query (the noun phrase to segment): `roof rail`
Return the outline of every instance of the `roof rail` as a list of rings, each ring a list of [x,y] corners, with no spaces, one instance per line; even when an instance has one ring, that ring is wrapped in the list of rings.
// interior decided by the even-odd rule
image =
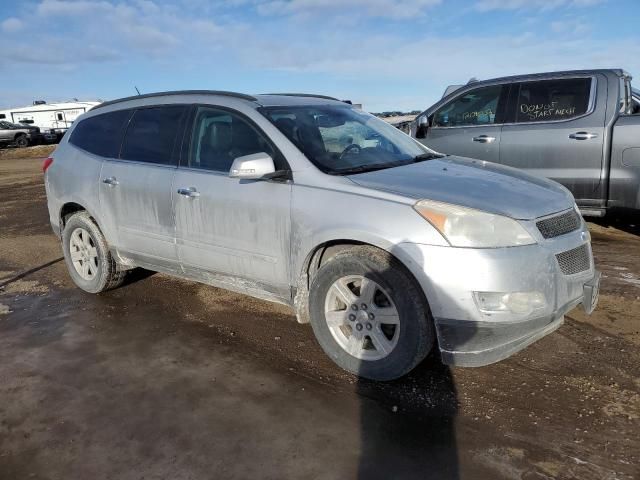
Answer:
[[[127,101],[139,99],[156,97],[174,95],[199,95],[203,94],[225,96],[233,97],[251,101],[258,101],[255,97],[249,95],[227,91],[205,90],[181,90],[177,91],[158,92],[132,96],[122,98],[105,102],[98,105],[91,110],[93,110],[107,106]]]
[[[328,100],[340,101],[340,100],[334,97],[322,95],[315,94],[297,93],[269,93],[264,95],[282,96],[305,97],[318,98]]]

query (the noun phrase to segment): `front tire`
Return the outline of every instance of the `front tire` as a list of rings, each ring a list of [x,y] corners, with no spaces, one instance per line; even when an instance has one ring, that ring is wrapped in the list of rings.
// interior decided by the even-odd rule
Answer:
[[[357,246],[337,254],[320,267],[312,282],[309,297],[309,309],[312,328],[323,350],[338,366],[361,377],[376,380],[392,380],[407,374],[425,358],[433,346],[435,338],[433,323],[425,297],[420,287],[406,268],[387,252],[370,246]]]
[[[124,279],[126,272],[121,270],[109,252],[106,240],[99,228],[86,211],[80,211],[68,218],[63,231],[62,239],[65,262],[72,280],[80,288],[90,293],[98,293],[118,287]]]
[[[20,148],[24,148],[29,146],[29,141],[26,135],[24,134],[19,134],[15,139],[15,145]]]

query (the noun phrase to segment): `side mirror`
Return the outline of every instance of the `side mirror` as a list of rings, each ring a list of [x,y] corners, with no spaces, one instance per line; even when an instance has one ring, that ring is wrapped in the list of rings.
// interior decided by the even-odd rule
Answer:
[[[416,138],[427,138],[427,133],[429,126],[429,121],[427,115],[420,115],[416,120]]]
[[[260,179],[276,172],[273,160],[270,155],[264,152],[257,153],[238,157],[233,162],[228,176],[232,178],[249,179]]]

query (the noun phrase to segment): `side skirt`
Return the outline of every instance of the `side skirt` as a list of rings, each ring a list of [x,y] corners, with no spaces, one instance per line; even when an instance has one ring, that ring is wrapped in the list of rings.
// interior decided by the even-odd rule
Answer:
[[[292,292],[290,286],[274,286],[222,273],[209,271],[190,266],[184,266],[168,260],[135,253],[112,250],[112,253],[118,262],[129,268],[139,267],[163,273],[183,279],[190,280],[268,301],[293,307]]]

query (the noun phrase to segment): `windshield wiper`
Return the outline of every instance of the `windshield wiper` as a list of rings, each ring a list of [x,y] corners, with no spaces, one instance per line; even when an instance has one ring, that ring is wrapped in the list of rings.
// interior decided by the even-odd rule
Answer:
[[[345,175],[357,173],[361,173],[368,172],[390,168],[408,164],[404,161],[399,161],[395,162],[392,162],[380,164],[361,165],[348,168],[344,169],[335,170],[330,174],[337,175]]]
[[[346,175],[358,173],[362,173],[408,165],[412,163],[417,163],[423,161],[445,157],[444,154],[429,152],[415,156],[410,160],[404,160],[380,164],[361,165],[343,169],[335,170],[329,173],[336,175]]]
[[[413,163],[440,158],[442,158],[446,155],[432,152],[428,152],[415,156],[413,159]]]
[[[362,165],[354,167],[332,171],[330,174],[337,175],[345,175],[357,173],[362,173],[387,168],[391,165],[385,164],[380,164],[376,165]]]

